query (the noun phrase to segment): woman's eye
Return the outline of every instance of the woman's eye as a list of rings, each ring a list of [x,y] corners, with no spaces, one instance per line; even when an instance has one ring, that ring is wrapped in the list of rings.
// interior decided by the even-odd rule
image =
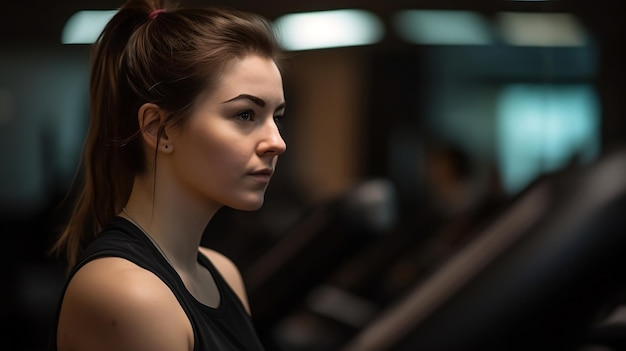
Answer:
[[[282,124],[284,116],[282,115],[274,115],[273,118],[275,122],[279,127],[283,125]]]
[[[254,116],[254,115],[253,111],[249,110],[248,110],[238,113],[236,116],[237,119],[243,121],[252,121]]]

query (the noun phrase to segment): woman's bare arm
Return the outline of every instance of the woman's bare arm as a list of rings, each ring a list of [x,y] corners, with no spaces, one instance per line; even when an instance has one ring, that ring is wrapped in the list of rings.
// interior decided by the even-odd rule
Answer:
[[[106,350],[127,351],[190,351],[193,347],[193,332],[190,322],[172,292],[158,277],[128,261],[120,258],[108,257],[95,260],[82,267],[72,279],[65,294],[58,325],[57,342],[59,351],[84,350],[102,351]]]

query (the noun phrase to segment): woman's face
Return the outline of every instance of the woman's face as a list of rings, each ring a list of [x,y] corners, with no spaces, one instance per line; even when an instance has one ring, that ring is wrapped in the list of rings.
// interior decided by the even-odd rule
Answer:
[[[219,206],[225,205],[239,210],[256,210],[263,204],[265,191],[276,166],[278,156],[285,151],[286,145],[280,134],[276,120],[283,116],[285,105],[281,75],[274,62],[270,59],[254,55],[249,55],[244,58],[236,60],[225,73],[217,87],[207,94],[200,97],[193,113],[184,127],[168,135],[174,148],[171,157],[174,175],[181,186],[181,190],[203,202]]]

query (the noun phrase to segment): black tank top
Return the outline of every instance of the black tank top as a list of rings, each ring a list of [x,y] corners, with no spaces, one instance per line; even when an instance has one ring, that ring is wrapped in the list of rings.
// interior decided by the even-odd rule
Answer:
[[[108,227],[103,230],[87,248],[78,263],[71,271],[63,292],[63,296],[70,280],[77,271],[88,262],[101,257],[119,257],[132,262],[156,275],[171,289],[190,321],[194,332],[194,351],[221,350],[264,350],[255,331],[252,321],[238,297],[207,257],[199,253],[198,260],[201,265],[207,268],[213,277],[220,293],[220,304],[216,309],[200,303],[186,288],[182,280],[173,267],[169,264],[152,243],[137,227],[125,219],[117,216]],[[56,325],[51,338],[50,350],[56,351]],[[60,312],[61,302],[57,314],[57,321]]]

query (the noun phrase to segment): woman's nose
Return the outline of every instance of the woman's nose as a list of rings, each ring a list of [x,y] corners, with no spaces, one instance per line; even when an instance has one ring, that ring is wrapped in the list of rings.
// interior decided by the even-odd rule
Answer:
[[[259,154],[264,155],[279,155],[286,151],[286,144],[284,140],[281,135],[279,128],[273,118],[267,122],[262,130],[262,139],[258,146],[258,150]]]

